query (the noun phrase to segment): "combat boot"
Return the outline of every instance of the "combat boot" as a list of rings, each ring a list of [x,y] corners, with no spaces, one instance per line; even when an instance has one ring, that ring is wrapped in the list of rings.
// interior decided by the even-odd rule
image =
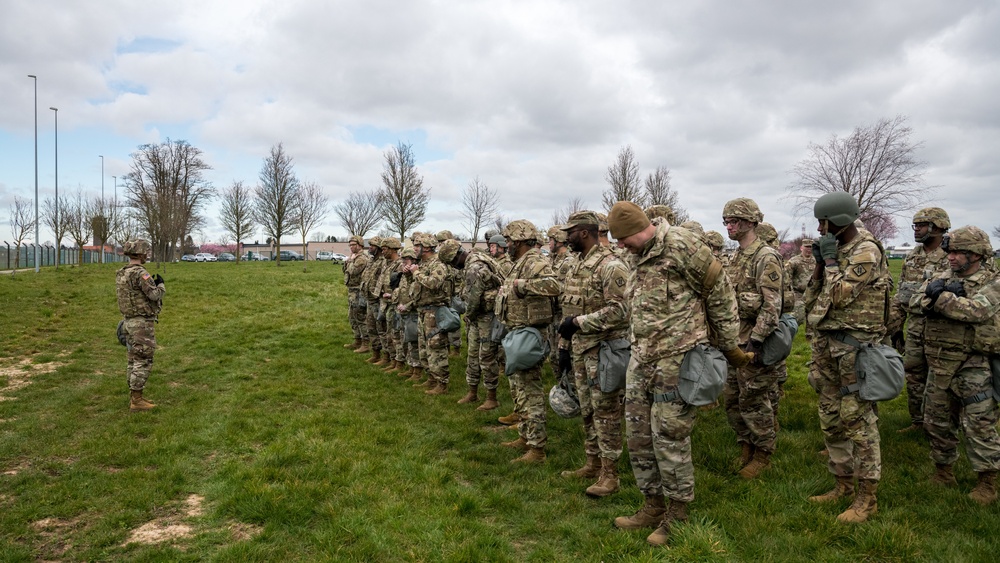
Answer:
[[[978,481],[976,486],[968,496],[971,499],[984,506],[989,505],[996,501],[997,497],[997,493],[995,481],[997,472],[995,471],[978,472]]]
[[[957,480],[953,472],[953,466],[950,464],[935,464],[936,470],[935,474],[931,478],[931,482],[935,484],[947,487],[954,487],[958,485]]]
[[[657,527],[663,519],[666,509],[663,494],[654,496],[646,496],[644,505],[632,516],[624,516],[615,518],[614,522],[614,526],[620,529],[628,530]]]
[[[427,382],[423,385],[425,388],[425,394],[428,394],[432,391],[437,388],[439,384],[437,380],[434,378],[433,374],[429,374]]]
[[[521,420],[521,416],[516,412],[512,412],[511,414],[504,416],[500,417],[497,419],[500,423],[508,426],[512,426],[518,424]]]
[[[442,395],[447,393],[448,389],[448,383],[442,382],[436,382],[436,386],[432,389],[428,389],[424,394],[433,395]]]
[[[409,373],[409,377],[407,381],[415,382],[419,382],[423,375],[423,368],[416,366],[412,366]]]
[[[487,398],[484,403],[477,407],[477,411],[487,411],[495,409],[499,407],[499,403],[497,400],[497,393],[496,389],[487,389]]]
[[[382,351],[380,357],[373,365],[382,367],[390,365],[392,361],[390,358],[390,355],[388,351]]]
[[[745,467],[753,459],[754,453],[754,446],[748,442],[739,442],[741,449],[740,457],[738,458],[737,463],[738,467],[737,471]]]
[[[543,448],[533,447],[529,447],[523,455],[511,461],[511,463],[544,463],[546,459],[546,455]]]
[[[600,498],[613,494],[620,489],[620,483],[617,465],[617,460],[605,458],[601,458],[601,465],[600,474],[597,482],[587,488],[585,492],[588,496]]]
[[[360,346],[353,351],[358,354],[363,354],[371,352],[371,349],[368,342],[362,341]]]
[[[593,478],[598,476],[600,472],[600,467],[601,461],[597,455],[591,455],[587,454],[585,464],[578,469],[562,471],[560,476],[568,478]]]
[[[137,412],[152,410],[156,405],[143,398],[143,390],[130,390],[130,412]]]
[[[507,442],[503,442],[499,445],[506,447],[523,450],[525,451],[528,449],[528,445],[526,441],[523,437],[519,436],[517,439]]]
[[[666,545],[669,539],[672,524],[679,522],[684,522],[688,520],[687,509],[687,503],[671,499],[670,504],[666,511],[659,525],[647,538],[647,542],[654,546],[660,547]]]
[[[385,373],[390,373],[395,371],[399,369],[399,363],[395,360],[390,360],[387,364],[382,370]]]
[[[457,401],[458,404],[466,404],[478,401],[478,385],[469,385],[468,392],[462,398]]]
[[[353,342],[345,344],[344,347],[351,350],[355,350],[361,347],[363,342],[359,339],[354,339]]]
[[[371,356],[365,362],[372,364],[376,364],[381,358],[381,349],[376,350],[372,350]]]
[[[770,467],[770,462],[771,452],[755,449],[752,460],[742,469],[738,473],[741,477],[747,480],[752,480],[759,476],[761,472]]]
[[[835,484],[833,489],[821,495],[811,496],[808,500],[812,502],[823,503],[835,501],[841,498],[848,498],[854,495],[854,487],[853,478],[849,476],[837,476]]]
[[[923,425],[919,423],[915,422],[910,425],[904,428],[897,430],[897,434],[904,434],[919,431],[923,431]]]
[[[846,511],[837,516],[837,520],[844,523],[861,523],[866,521],[870,516],[874,516],[877,512],[877,499],[876,495],[878,482],[874,480],[863,479],[859,479],[857,493],[853,503]]]

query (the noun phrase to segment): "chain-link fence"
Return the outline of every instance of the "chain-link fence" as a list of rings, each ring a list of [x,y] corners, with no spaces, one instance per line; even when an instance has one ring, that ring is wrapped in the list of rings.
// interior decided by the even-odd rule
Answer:
[[[101,251],[84,249],[81,256],[79,248],[69,248],[63,247],[58,249],[52,246],[41,245],[38,249],[38,263],[40,267],[55,266],[58,254],[59,264],[71,265],[83,263],[84,264],[97,263],[101,262]],[[36,246],[30,244],[17,247],[3,241],[0,245],[0,270],[11,270],[16,268],[23,269],[35,267]],[[105,251],[103,255],[103,262],[124,262],[128,260],[125,256]]]

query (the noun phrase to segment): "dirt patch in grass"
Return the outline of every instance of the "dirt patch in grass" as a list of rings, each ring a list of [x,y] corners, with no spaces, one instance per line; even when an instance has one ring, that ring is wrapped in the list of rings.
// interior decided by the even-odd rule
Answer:
[[[229,525],[229,529],[234,540],[239,541],[246,541],[251,539],[262,533],[263,528],[255,525],[238,522],[235,522]]]
[[[130,543],[155,544],[185,539],[194,536],[194,527],[183,522],[183,519],[197,517],[203,514],[202,504],[205,498],[199,495],[191,494],[184,500],[178,512],[150,521],[135,529],[130,533],[123,546]]]
[[[31,358],[26,358],[12,365],[0,366],[0,377],[6,377],[6,385],[0,389],[0,401],[7,401],[16,399],[11,394],[29,385],[32,377],[39,375],[53,372],[64,364],[56,361],[45,363],[33,364]]]
[[[14,476],[25,470],[29,469],[31,466],[29,462],[25,459],[22,459],[14,465],[7,468],[3,470],[2,475]]]
[[[73,547],[69,541],[73,531],[82,527],[82,518],[67,519],[51,518],[46,518],[32,523],[31,526],[38,534],[40,541],[37,548],[41,560],[62,556]]]

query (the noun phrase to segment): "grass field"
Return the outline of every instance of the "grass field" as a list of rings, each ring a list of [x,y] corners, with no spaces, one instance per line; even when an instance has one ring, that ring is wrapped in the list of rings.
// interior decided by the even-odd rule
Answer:
[[[598,501],[582,494],[588,483],[560,478],[559,472],[583,463],[581,422],[549,415],[549,457],[545,466],[519,467],[508,463],[518,454],[497,444],[514,436],[494,423],[511,405],[504,379],[499,412],[485,413],[455,403],[464,389],[464,361],[452,360],[453,391],[442,397],[428,397],[342,347],[350,338],[340,266],[309,262],[276,266],[272,263],[182,263],[149,268],[166,278],[167,294],[157,334],[159,345],[146,395],[159,405],[152,413],[128,414],[124,350],[115,339],[114,265],[98,265],[0,277],[0,560],[276,561],[281,560],[445,561],[997,561],[1000,548],[1000,507],[980,507],[965,497],[976,481],[964,457],[956,466],[960,488],[942,490],[927,483],[933,469],[923,438],[895,433],[909,422],[904,397],[880,406],[884,470],[878,515],[862,526],[839,525],[834,519],[847,505],[815,506],[805,498],[828,489],[833,482],[817,452],[823,447],[815,412],[815,396],[804,379],[808,348],[800,336],[789,363],[790,378],[780,415],[782,428],[773,467],[758,481],[745,482],[732,474],[737,447],[720,408],[700,413],[693,440],[697,483],[690,523],[676,527],[670,549],[653,549],[644,542],[646,531],[620,532],[610,525],[615,516],[632,513],[642,503],[625,457],[622,461],[623,492]]]

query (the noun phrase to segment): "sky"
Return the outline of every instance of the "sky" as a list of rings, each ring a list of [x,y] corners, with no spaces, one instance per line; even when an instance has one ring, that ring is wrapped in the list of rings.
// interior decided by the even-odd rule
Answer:
[[[15,196],[34,199],[36,94],[39,199],[52,198],[56,182],[56,114],[58,118],[58,186],[60,195],[112,196],[139,145],[182,139],[203,151],[208,180],[220,191],[238,180],[255,186],[264,157],[279,141],[293,160],[298,179],[319,183],[334,206],[352,192],[378,188],[386,151],[400,142],[411,144],[432,201],[420,231],[472,232],[462,214],[461,193],[475,177],[499,191],[501,212],[509,219],[527,218],[543,228],[574,198],[599,209],[607,168],[624,145],[632,145],[643,175],[666,166],[682,206],[707,228],[721,231],[721,208],[729,198],[752,197],[779,231],[815,233],[815,219],[795,212],[788,190],[794,165],[808,156],[807,147],[883,119],[906,116],[932,191],[925,204],[946,208],[955,227],[972,223],[990,232],[1000,222],[995,201],[1000,179],[1000,3],[985,0],[705,1],[694,2],[565,0],[494,1],[178,0],[68,2],[61,0],[2,0],[0,24],[0,240],[11,240],[9,211]],[[225,238],[215,203],[204,210],[206,224],[195,242],[222,242]],[[332,211],[312,234],[347,235]],[[899,215],[897,243],[909,240],[912,209]],[[42,226],[42,243],[54,239]]]

